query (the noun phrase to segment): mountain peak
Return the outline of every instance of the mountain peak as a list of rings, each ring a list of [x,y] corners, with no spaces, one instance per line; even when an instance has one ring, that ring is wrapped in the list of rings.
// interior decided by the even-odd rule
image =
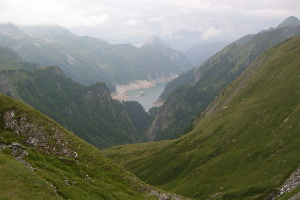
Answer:
[[[148,40],[145,42],[143,46],[148,45],[152,46],[156,46],[158,45],[163,46],[169,48],[170,48],[168,44],[164,41],[161,39],[160,39],[158,35],[153,35],[151,36],[150,36]]]
[[[15,25],[11,23],[6,23],[8,24],[0,24],[0,34],[7,35],[15,39],[24,37],[25,34],[24,34],[22,30],[21,30]]]
[[[289,17],[282,22],[276,27],[279,28],[280,28],[288,26],[300,26],[300,21],[297,17],[293,16],[291,16]]]

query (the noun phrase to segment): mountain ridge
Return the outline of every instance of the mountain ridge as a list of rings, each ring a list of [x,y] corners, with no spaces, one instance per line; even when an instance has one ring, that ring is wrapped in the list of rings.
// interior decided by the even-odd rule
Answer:
[[[181,52],[170,48],[170,46],[164,41],[156,35],[151,36],[140,48],[147,47],[151,47],[157,50],[163,55],[173,62],[175,64],[179,66],[183,66],[187,69],[191,69],[193,66],[193,65],[185,55],[185,54]],[[183,68],[182,72],[186,71]]]
[[[110,92],[104,83],[98,83],[88,86],[81,85],[66,76],[61,69],[55,66],[51,66],[31,71],[23,70],[10,70],[0,72],[0,92],[23,101],[34,107],[60,123],[65,127],[74,132],[81,138],[100,148],[102,148],[116,144],[140,142],[143,140],[143,135],[136,130],[130,117],[125,110],[124,106],[119,102],[111,99]]]
[[[289,17],[279,24],[276,28],[280,28],[288,26],[300,26],[300,21],[297,17],[293,16],[291,16]]]
[[[192,67],[187,58],[178,64],[174,62],[168,57],[161,54],[157,49],[139,48],[129,44],[118,44],[112,45],[100,39],[87,36],[77,36],[62,27],[56,26],[44,26],[18,27],[12,24],[0,24],[0,39],[1,45],[12,49],[18,53],[21,58],[25,61],[37,63],[41,66],[48,66],[55,65],[60,67],[67,76],[80,83],[88,85],[97,82],[105,82],[110,90],[114,91],[114,84],[124,82],[145,79],[150,76],[155,79],[157,74],[166,73],[175,73],[179,74]]]
[[[193,129],[188,133],[177,139],[141,144],[114,147],[101,151],[116,161],[145,181],[158,187],[197,199],[275,199],[288,199],[299,192],[299,184],[296,180],[300,164],[298,145],[300,138],[298,133],[299,127],[300,98],[299,81],[300,37],[296,37],[287,40],[271,48],[252,62],[245,72],[220,92],[218,96],[198,118]],[[294,186],[287,184],[290,174],[294,179]]]
[[[300,35],[300,26],[286,26],[282,28],[277,28],[270,31],[259,33],[255,35],[248,35],[230,44],[209,59],[197,68],[191,70],[180,76],[167,84],[161,97],[164,102],[154,120],[146,132],[147,139],[149,140],[173,139],[189,131],[192,127],[192,123],[199,113],[205,110],[211,101],[218,95],[222,88],[223,88],[242,73],[248,66],[251,62],[267,49],[285,40],[294,36]]]

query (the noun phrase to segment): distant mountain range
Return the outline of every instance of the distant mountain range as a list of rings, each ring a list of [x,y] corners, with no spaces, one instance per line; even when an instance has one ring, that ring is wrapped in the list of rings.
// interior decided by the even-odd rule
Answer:
[[[108,87],[113,90],[112,83],[119,83],[136,80],[146,79],[150,77],[153,79],[169,75],[175,73],[179,74],[187,70],[192,68],[192,64],[187,59],[184,54],[174,51],[174,56],[170,57],[163,54],[152,45],[148,45],[137,48],[130,44],[111,45],[104,41],[99,39],[86,36],[82,37],[78,37],[62,27],[52,26],[18,27],[12,24],[0,24],[0,44],[17,52],[24,61],[37,63],[41,66],[46,66],[55,65],[60,67],[66,75],[70,77],[74,80],[84,84],[90,84],[101,81],[107,83]],[[169,47],[168,51],[172,51]]]

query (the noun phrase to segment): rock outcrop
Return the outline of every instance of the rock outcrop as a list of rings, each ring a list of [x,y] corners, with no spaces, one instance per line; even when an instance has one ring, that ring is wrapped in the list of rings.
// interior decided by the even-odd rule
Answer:
[[[32,146],[42,151],[47,154],[60,155],[74,158],[78,158],[78,153],[71,148],[68,144],[70,141],[66,140],[66,137],[64,131],[55,127],[51,127],[51,130],[46,130],[44,126],[36,122],[32,122],[32,121],[28,119],[26,115],[19,118],[15,117],[15,110],[6,111],[3,115],[3,120],[5,124],[4,128],[11,131],[16,133],[16,134],[24,136],[27,143]],[[19,151],[19,149],[24,149],[22,146],[15,143],[11,145],[12,150],[16,149],[16,153],[12,153],[17,157],[20,157],[21,160],[27,153],[23,151]]]

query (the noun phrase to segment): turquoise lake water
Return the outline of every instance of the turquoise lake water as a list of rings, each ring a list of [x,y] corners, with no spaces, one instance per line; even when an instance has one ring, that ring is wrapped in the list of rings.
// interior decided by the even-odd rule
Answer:
[[[129,91],[127,92],[128,96],[128,100],[133,101],[138,101],[145,109],[145,111],[148,111],[152,106],[153,108],[154,104],[159,97],[160,95],[163,91],[166,84],[167,83],[162,83],[160,84],[156,84],[156,86],[151,88],[137,89],[139,90]],[[145,95],[138,98],[134,97],[139,95],[141,91],[145,91]]]

